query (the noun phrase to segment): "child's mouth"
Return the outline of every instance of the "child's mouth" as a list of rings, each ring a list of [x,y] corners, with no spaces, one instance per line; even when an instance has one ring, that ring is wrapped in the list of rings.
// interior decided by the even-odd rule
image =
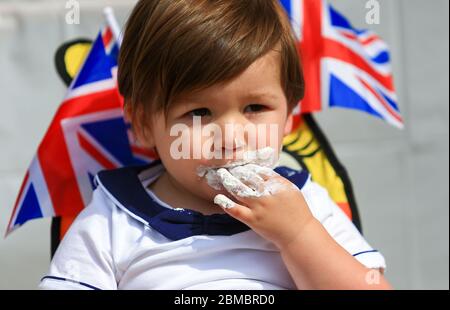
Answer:
[[[217,171],[222,168],[231,169],[239,166],[243,166],[249,164],[255,164],[260,166],[269,168],[273,169],[277,164],[278,159],[276,151],[272,147],[268,147],[258,150],[245,152],[242,160],[233,161],[219,166],[199,166],[197,169],[197,175],[202,178],[204,177],[209,185],[216,190],[221,190],[224,189],[218,176]]]

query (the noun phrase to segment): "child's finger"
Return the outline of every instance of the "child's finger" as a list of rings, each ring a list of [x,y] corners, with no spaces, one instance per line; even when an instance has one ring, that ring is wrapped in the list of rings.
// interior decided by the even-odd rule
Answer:
[[[248,164],[244,166],[247,169],[257,174],[263,178],[265,180],[266,180],[273,177],[279,176],[280,175],[273,170],[267,167],[263,167],[255,164]]]
[[[226,196],[222,194],[217,194],[214,199],[214,203],[218,205],[224,209],[231,209],[235,207],[236,205],[236,203]]]
[[[236,203],[226,196],[221,194],[217,194],[214,199],[214,203],[220,206],[221,207],[229,214],[233,217],[240,221],[244,223],[249,223],[251,220],[252,213],[250,209],[237,203]]]
[[[243,183],[229,172],[228,170],[222,168],[217,171],[217,174],[224,188],[240,201],[244,198],[253,197],[259,197],[260,195],[255,191]]]
[[[264,179],[253,171],[252,170],[242,166],[238,166],[229,170],[230,173],[234,176],[257,192],[262,192],[264,189]]]

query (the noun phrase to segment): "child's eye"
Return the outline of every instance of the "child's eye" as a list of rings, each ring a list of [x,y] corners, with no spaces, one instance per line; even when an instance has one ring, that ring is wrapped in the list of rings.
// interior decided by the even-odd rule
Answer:
[[[263,105],[259,104],[252,104],[248,106],[247,106],[244,111],[246,113],[256,113],[264,111],[267,108]]]
[[[195,116],[201,117],[210,116],[211,114],[210,110],[206,108],[198,108],[200,109],[196,109],[188,113],[188,116],[192,117]]]

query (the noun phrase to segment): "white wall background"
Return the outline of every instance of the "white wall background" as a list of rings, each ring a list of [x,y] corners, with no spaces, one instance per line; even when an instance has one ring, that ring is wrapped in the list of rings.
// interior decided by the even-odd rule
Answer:
[[[449,283],[449,74],[449,2],[445,0],[381,0],[381,25],[366,25],[365,20],[365,0],[333,0],[332,3],[358,27],[375,29],[388,43],[392,50],[396,84],[402,112],[406,120],[406,130],[399,131],[378,120],[357,112],[337,110],[326,111],[317,116],[322,127],[351,176],[361,214],[365,235],[370,242],[385,254],[388,264],[387,276],[395,287],[401,289],[449,289]],[[108,3],[115,8],[119,21],[123,24],[134,0],[81,0],[81,25],[66,25],[65,20],[65,0],[46,0],[24,1],[0,0],[0,230],[5,230],[20,183],[35,151],[64,93],[65,88],[54,70],[53,55],[57,47],[64,41],[82,36],[94,38],[102,21],[101,8]],[[50,247],[49,239],[50,221],[45,219],[30,222],[6,239],[0,239],[0,289],[34,289],[48,267]]]

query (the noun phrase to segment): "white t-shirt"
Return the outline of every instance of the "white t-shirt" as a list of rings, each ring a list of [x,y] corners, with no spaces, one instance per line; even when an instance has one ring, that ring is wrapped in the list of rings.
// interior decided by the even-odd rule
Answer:
[[[276,247],[242,224],[227,215],[220,215],[219,224],[213,225],[199,213],[181,209],[173,209],[159,199],[146,187],[160,175],[164,168],[160,163],[144,168],[127,168],[99,173],[96,177],[97,188],[94,192],[92,201],[79,215],[66,234],[53,257],[48,274],[42,279],[39,288],[44,289],[170,289],[238,289],[242,290],[275,289],[296,289],[295,285],[286,268]],[[331,199],[325,189],[311,180],[309,174],[282,167],[282,171],[276,171],[289,179],[300,188],[313,214],[322,224],[334,239],[367,268],[386,268],[384,257],[368,244],[350,220]],[[225,216],[237,223],[220,224]],[[170,223],[176,217],[184,218],[180,223]],[[189,223],[192,218],[197,222],[195,227]]]

